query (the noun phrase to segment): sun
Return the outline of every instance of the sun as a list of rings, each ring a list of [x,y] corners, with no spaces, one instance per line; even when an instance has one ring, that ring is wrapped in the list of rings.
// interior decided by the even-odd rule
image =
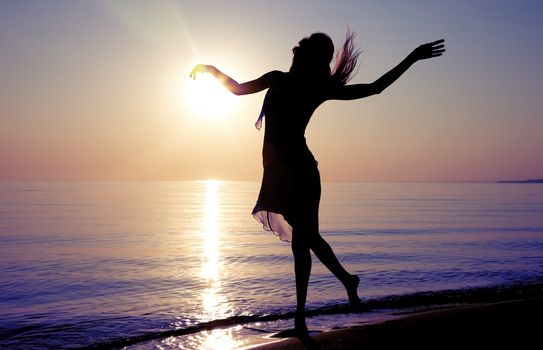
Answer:
[[[234,109],[236,102],[236,96],[230,92],[223,86],[209,73],[202,74],[198,74],[196,79],[190,79],[189,83],[187,84],[185,97],[192,110],[198,115],[214,119],[220,119],[229,115]]]

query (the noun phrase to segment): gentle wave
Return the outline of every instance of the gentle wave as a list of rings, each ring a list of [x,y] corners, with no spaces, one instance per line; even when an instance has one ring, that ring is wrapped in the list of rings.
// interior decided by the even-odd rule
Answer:
[[[346,314],[363,314],[367,312],[390,310],[400,314],[403,310],[422,307],[441,307],[450,305],[497,302],[514,299],[543,297],[543,282],[539,281],[535,283],[453,290],[431,291],[400,295],[394,295],[364,300],[362,308],[353,308],[343,303],[334,303],[307,310],[307,317]],[[269,322],[294,318],[294,311],[285,311],[266,314],[240,315],[198,323],[191,326],[168,330],[162,330],[126,337],[117,338],[78,347],[65,347],[74,349],[87,350],[110,348],[120,348],[154,340],[183,336],[200,332],[259,322]],[[14,329],[0,331],[0,336],[3,340],[0,344],[8,348],[15,344],[21,345],[25,343],[25,339],[31,341],[37,336],[42,337],[63,331],[72,330],[83,325],[70,324],[51,326],[40,325],[26,326]],[[91,322],[100,322],[100,320],[95,320]]]
[[[419,307],[439,306],[455,304],[474,303],[485,303],[496,302],[514,299],[539,297],[543,297],[543,283],[535,283],[533,284],[517,284],[513,285],[456,290],[432,291],[416,293],[405,295],[395,295],[379,298],[365,300],[361,308],[353,308],[346,304],[331,304],[306,311],[307,317],[356,313],[363,313],[373,311],[389,309],[405,309]],[[186,335],[208,330],[231,327],[250,323],[275,321],[294,318],[294,311],[261,315],[241,315],[200,323],[190,327],[140,335],[130,338],[118,339],[103,343],[78,348],[88,350],[107,347],[118,348],[136,344],[146,341]]]

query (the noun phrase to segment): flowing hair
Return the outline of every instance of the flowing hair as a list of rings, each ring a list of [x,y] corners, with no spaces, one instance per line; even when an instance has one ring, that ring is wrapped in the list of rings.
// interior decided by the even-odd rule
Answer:
[[[333,82],[342,85],[346,85],[350,81],[354,74],[353,73],[357,65],[357,61],[361,51],[355,48],[353,42],[355,35],[356,34],[348,30],[346,34],[346,38],[344,43],[342,49],[337,53],[335,61],[335,66],[332,72],[331,78]]]

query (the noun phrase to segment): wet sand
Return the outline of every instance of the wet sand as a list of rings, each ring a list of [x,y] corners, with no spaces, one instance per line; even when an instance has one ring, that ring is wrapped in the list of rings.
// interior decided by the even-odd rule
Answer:
[[[543,298],[534,298],[471,306],[462,306],[437,310],[407,314],[395,319],[376,324],[353,327],[325,332],[312,337],[322,350],[332,349],[336,350],[343,349],[481,349],[521,349],[538,348],[541,344],[543,304]],[[252,350],[279,350],[304,349],[299,340],[292,338],[252,348]]]

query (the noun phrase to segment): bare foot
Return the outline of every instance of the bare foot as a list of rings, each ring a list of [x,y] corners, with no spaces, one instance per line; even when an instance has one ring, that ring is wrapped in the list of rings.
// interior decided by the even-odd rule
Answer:
[[[308,333],[304,333],[306,334],[298,335],[297,337],[303,345],[307,350],[319,350],[320,348],[318,344],[316,343],[314,339],[310,337]]]
[[[317,344],[310,336],[306,324],[305,319],[305,315],[296,313],[295,318],[295,332],[296,336],[307,350],[317,350],[321,348]]]
[[[358,308],[362,306],[362,302],[361,302],[357,292],[358,284],[359,286],[360,281],[359,277],[356,275],[351,275],[349,279],[345,285],[347,292],[350,305],[354,308]]]

